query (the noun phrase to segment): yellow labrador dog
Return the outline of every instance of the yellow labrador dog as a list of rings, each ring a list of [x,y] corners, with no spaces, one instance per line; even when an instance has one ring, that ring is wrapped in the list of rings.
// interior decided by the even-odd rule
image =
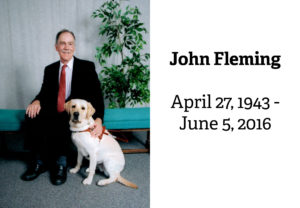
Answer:
[[[95,110],[90,103],[84,100],[78,99],[73,99],[66,103],[65,104],[65,109],[70,115],[70,129],[72,132],[72,139],[78,150],[77,164],[74,168],[70,169],[70,173],[77,173],[80,169],[82,162],[83,157],[89,158],[89,168],[85,171],[89,172],[88,177],[83,180],[83,184],[90,185],[93,179],[93,178],[97,164],[99,165],[99,169],[109,178],[100,180],[97,183],[98,185],[103,186],[111,183],[117,181],[125,185],[133,188],[137,188],[137,186],[131,182],[123,178],[120,173],[123,169],[125,165],[125,161],[123,153],[118,143],[108,131],[103,132],[101,139],[99,138],[92,137],[88,129],[94,124],[94,120],[92,116],[95,112]]]

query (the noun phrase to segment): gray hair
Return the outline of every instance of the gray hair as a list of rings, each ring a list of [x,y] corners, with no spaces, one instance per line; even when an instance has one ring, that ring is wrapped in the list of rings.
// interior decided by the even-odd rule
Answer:
[[[66,33],[70,33],[73,37],[75,41],[75,36],[73,32],[67,29],[63,29],[57,33],[56,38],[56,45],[58,42],[59,36],[63,33],[68,32]]]

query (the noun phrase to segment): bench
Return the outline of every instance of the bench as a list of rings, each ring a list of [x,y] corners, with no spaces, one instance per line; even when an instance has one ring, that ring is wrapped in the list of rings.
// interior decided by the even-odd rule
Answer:
[[[147,140],[145,145],[145,149],[123,149],[123,153],[142,153],[150,151],[150,107],[145,107],[143,108],[135,108],[113,109],[105,109],[104,120],[104,126],[112,133],[119,133],[123,135],[124,132],[147,131]],[[21,131],[22,123],[24,120],[25,110],[4,109],[0,109],[0,125],[1,147],[2,149],[5,141],[5,134],[10,133],[15,133]]]

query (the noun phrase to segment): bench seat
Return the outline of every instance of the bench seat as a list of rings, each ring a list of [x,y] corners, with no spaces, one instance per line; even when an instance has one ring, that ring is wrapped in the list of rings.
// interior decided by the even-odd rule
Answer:
[[[105,109],[104,124],[107,129],[150,129],[150,109],[146,107],[144,108],[136,108],[114,109]],[[0,131],[19,131],[21,127],[21,124],[24,120],[25,110],[0,109]]]
[[[105,125],[107,129],[145,129],[150,128],[150,109],[148,108],[127,108],[123,109],[105,109],[104,120],[104,125]]]
[[[135,151],[123,151],[127,153],[145,152],[149,152],[150,142],[150,107],[144,107],[142,108],[134,108],[112,109],[105,109],[104,120],[104,124],[109,131],[114,132],[139,131],[146,131],[148,132],[147,136],[146,149],[139,149]],[[21,109],[22,110],[8,109],[0,109],[0,132],[2,135],[6,132],[17,132],[21,130],[22,123],[24,120],[25,110]]]
[[[0,131],[19,131],[21,127],[21,123],[24,121],[25,111],[26,110],[20,110],[4,109],[0,109]]]

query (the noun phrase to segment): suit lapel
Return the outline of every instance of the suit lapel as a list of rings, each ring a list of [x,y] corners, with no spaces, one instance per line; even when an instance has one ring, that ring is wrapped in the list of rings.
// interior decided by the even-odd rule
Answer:
[[[55,74],[54,72],[55,76],[54,76],[55,82],[56,84],[54,85],[58,88],[56,90],[58,95],[59,85],[59,72],[60,62],[59,61],[55,64],[54,71],[55,69]]]

